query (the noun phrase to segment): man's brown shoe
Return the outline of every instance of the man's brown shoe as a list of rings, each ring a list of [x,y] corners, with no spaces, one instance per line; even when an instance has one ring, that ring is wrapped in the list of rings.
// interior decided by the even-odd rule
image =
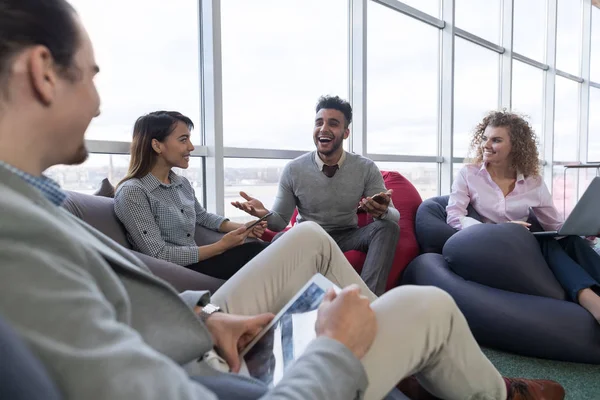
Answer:
[[[548,380],[534,380],[515,378],[504,378],[507,384],[508,390],[507,400],[563,400],[565,396],[565,390],[559,383]]]

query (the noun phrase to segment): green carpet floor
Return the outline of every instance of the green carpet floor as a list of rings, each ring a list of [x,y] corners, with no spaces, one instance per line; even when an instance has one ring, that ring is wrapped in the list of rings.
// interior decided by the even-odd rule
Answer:
[[[521,377],[533,379],[552,379],[562,384],[566,391],[566,399],[575,400],[600,400],[600,365],[592,365],[553,361],[541,359],[525,357],[490,349],[484,348],[483,351],[501,373],[507,377]]]

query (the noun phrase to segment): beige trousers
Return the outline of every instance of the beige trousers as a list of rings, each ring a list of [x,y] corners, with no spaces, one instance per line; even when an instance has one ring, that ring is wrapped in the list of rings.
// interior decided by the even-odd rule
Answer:
[[[482,352],[471,334],[466,321],[451,297],[440,289],[424,286],[405,286],[393,289],[378,298],[371,292],[351,266],[333,239],[316,223],[305,222],[295,227],[257,256],[222,286],[212,297],[212,301],[229,313],[251,315],[267,312],[277,313],[316,272],[320,273],[342,288],[352,284],[358,284],[363,294],[372,299],[372,307],[377,316],[378,332],[371,348],[362,360],[369,382],[364,399],[382,399],[402,378],[415,374],[423,386],[436,396],[446,399],[506,399],[506,388],[501,376]]]

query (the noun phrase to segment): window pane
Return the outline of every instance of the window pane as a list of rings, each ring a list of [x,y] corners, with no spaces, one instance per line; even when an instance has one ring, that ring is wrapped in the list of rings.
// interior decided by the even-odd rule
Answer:
[[[267,209],[272,207],[276,196],[279,180],[284,167],[291,160],[269,159],[243,159],[227,158],[224,160],[225,186],[225,196],[224,200],[225,216],[236,222],[246,222],[257,218],[249,215],[242,211],[237,209],[231,205],[231,201],[238,201],[243,200],[238,193],[242,190],[251,196],[261,200]]]
[[[74,166],[58,165],[52,167],[45,171],[45,174],[59,183],[63,189],[73,191],[92,194],[99,189],[103,179],[108,178],[112,185],[116,186],[121,179],[126,175],[129,163],[129,155],[91,154],[88,159],[84,164]]]
[[[600,4],[597,6],[592,6],[592,22],[591,45],[591,80],[595,82],[600,83]]]
[[[517,112],[524,114],[532,126],[538,138],[540,145],[539,151],[541,148],[543,136],[542,128],[543,124],[544,94],[544,71],[515,60],[513,60],[512,100],[512,109]],[[540,159],[543,155],[540,151]]]
[[[315,114],[314,110],[319,96],[326,94],[338,95],[344,98],[348,98],[348,0],[228,0],[221,2],[222,18],[223,99],[224,145],[235,147],[306,150],[313,149],[312,132]]]
[[[130,155],[104,154],[90,154],[88,160],[83,164],[74,166],[60,165],[54,166],[48,169],[45,174],[59,183],[63,189],[73,191],[89,194],[92,194],[100,188],[101,182],[104,178],[108,178],[111,184],[116,187],[120,180],[124,178],[128,170]],[[184,170],[178,168],[174,168],[174,172],[187,178],[191,183],[196,193],[196,197],[203,203],[203,168],[202,157],[191,157],[188,169]]]
[[[456,38],[454,105],[454,157],[466,157],[469,148],[470,136],[474,128],[487,112],[498,108],[499,88],[499,55],[491,51],[460,38]]]
[[[588,162],[600,162],[600,89],[590,87],[589,122],[588,151]]]
[[[582,0],[558,0],[557,33],[556,63],[558,69],[577,76],[581,75],[581,67],[582,27]]]
[[[577,184],[578,170],[574,169],[567,169],[565,174],[565,168],[561,165],[553,165],[553,182],[552,195],[554,204],[559,212],[559,214],[565,218],[568,216],[574,207],[577,201]]]
[[[514,28],[513,41],[514,51],[533,59],[541,62],[545,62],[546,15],[547,9],[547,0],[519,0],[514,2]]]
[[[437,155],[439,63],[439,30],[400,13],[369,1],[368,14],[368,53],[367,124],[368,128],[367,147],[369,153],[417,155]],[[419,37],[418,43],[413,39]]]
[[[400,0],[404,3],[412,7],[438,18],[440,17],[440,4],[441,0]]]
[[[556,81],[555,113],[554,134],[554,161],[578,161],[578,140],[579,94],[580,84],[565,78],[557,76]]]
[[[456,26],[462,29],[494,43],[499,43],[500,39],[501,14],[500,10],[501,4],[501,0],[489,0],[485,1],[479,0],[455,0],[455,12]]]
[[[579,190],[578,194],[577,201],[579,201],[581,197],[591,182],[596,176],[600,176],[600,168],[590,168],[588,169],[579,169]]]
[[[100,117],[93,120],[86,134],[86,139],[122,141],[131,141],[133,123],[142,114],[162,109],[176,110],[188,116],[199,126],[200,122],[200,99],[198,42],[199,32],[197,3],[184,0],[171,0],[168,7],[150,6],[146,0],[106,0],[102,1],[72,0],[71,2],[80,14],[93,42],[97,61],[101,69],[96,82],[102,101]],[[200,143],[199,129],[197,129],[195,142]],[[123,30],[115,27],[124,27],[126,36]]]
[[[398,162],[375,162],[381,171],[395,171],[400,173],[414,185],[423,200],[438,195],[438,163],[420,163]]]
[[[204,186],[203,163],[203,157],[191,157],[190,160],[188,169],[173,168],[173,171],[177,174],[183,176],[189,180],[191,184],[194,189],[196,197],[200,203],[200,204],[204,205]]]

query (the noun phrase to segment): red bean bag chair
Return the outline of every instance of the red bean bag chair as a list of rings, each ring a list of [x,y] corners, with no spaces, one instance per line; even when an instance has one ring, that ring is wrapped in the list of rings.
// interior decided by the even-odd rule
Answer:
[[[419,247],[415,233],[415,217],[417,209],[422,202],[422,200],[416,188],[404,177],[400,173],[393,171],[382,171],[384,182],[387,189],[393,189],[392,198],[395,208],[399,210],[401,216],[399,224],[400,228],[400,235],[396,250],[393,264],[388,279],[386,291],[398,285],[402,274],[407,265],[419,254]],[[365,253],[354,250],[345,252],[345,256],[356,271],[360,273],[366,257]],[[358,224],[361,228],[374,220],[367,213],[358,213]],[[269,241],[277,234],[267,229],[262,239]],[[296,223],[297,209],[291,218],[290,225],[286,230],[291,228]]]

